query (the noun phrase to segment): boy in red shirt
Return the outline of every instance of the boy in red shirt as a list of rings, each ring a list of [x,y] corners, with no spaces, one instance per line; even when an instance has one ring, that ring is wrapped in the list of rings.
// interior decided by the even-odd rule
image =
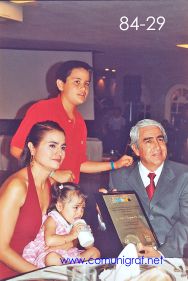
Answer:
[[[11,142],[11,154],[17,158],[19,158],[22,152],[26,138],[30,129],[35,123],[47,120],[51,120],[57,122],[65,130],[66,138],[66,155],[60,170],[52,171],[51,175],[55,180],[60,182],[71,181],[78,183],[79,181],[80,172],[87,173],[95,173],[120,168],[124,166],[128,166],[132,164],[132,157],[125,155],[115,162],[100,162],[88,161],[86,155],[86,149],[87,129],[83,118],[77,110],[77,106],[85,102],[89,92],[89,87],[92,71],[91,66],[84,62],[80,61],[67,61],[61,65],[57,74],[57,78],[56,83],[60,93],[58,97],[46,100],[42,100],[31,106],[27,112]]]

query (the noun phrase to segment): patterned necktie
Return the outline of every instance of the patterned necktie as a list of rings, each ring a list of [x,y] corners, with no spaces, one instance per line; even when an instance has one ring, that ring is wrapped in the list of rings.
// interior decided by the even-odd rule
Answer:
[[[155,186],[154,179],[156,175],[155,173],[149,173],[148,176],[150,179],[150,183],[146,188],[147,193],[150,200],[152,199],[155,189]]]

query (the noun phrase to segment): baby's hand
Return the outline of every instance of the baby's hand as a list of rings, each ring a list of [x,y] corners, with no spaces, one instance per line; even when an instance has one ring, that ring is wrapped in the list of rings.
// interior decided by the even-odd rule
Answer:
[[[73,239],[76,239],[77,238],[80,231],[83,227],[85,225],[81,222],[79,222],[75,224],[72,228],[70,232],[71,236],[72,234]]]
[[[132,157],[127,155],[123,155],[120,159],[117,160],[114,164],[115,169],[121,168],[125,166],[127,167],[131,165],[132,165],[133,161],[133,158]]]

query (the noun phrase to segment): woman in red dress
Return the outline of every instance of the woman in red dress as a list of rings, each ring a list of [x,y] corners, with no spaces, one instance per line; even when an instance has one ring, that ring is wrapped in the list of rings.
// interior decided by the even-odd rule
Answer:
[[[34,239],[40,228],[42,221],[42,217],[46,212],[50,199],[50,194],[51,178],[49,179],[50,173],[59,168],[65,156],[65,149],[66,147],[64,130],[56,123],[52,121],[46,121],[35,124],[28,135],[22,157],[25,163],[25,167],[12,175],[5,181],[0,190],[0,276],[0,280],[2,279],[11,277],[19,273],[35,270],[37,267],[23,259],[22,254],[23,249],[27,243]]]

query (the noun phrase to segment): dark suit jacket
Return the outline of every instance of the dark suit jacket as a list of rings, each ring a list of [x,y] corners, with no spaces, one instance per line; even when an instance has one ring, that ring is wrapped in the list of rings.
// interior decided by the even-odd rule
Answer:
[[[147,194],[140,175],[137,163],[133,166],[116,170],[110,171],[110,188],[117,188],[118,191],[135,191],[138,195],[160,243],[160,247],[157,249],[166,257],[182,257],[185,244],[188,243],[188,166],[170,161],[166,160],[164,164],[163,169],[158,181],[153,198],[149,201]]]

